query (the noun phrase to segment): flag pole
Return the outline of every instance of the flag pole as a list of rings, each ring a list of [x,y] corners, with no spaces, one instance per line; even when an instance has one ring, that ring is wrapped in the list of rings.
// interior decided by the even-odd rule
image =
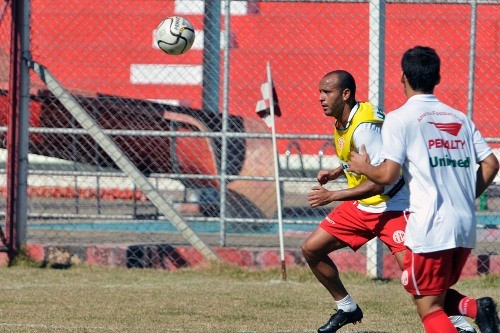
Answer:
[[[270,108],[271,127],[272,133],[272,140],[274,156],[274,169],[276,189],[277,208],[278,218],[278,228],[280,247],[281,273],[281,277],[283,281],[287,281],[286,269],[286,265],[284,248],[283,229],[282,215],[281,198],[281,193],[279,175],[279,164],[277,146],[276,139],[275,116],[274,99],[273,88],[274,84],[272,80],[271,71],[271,66],[269,60],[267,63],[267,75],[269,84]]]

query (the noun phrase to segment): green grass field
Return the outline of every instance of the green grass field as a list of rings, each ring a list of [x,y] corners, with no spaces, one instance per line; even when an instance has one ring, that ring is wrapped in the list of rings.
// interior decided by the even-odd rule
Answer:
[[[0,267],[0,332],[272,332],[314,332],[333,312],[332,300],[306,267],[289,269],[287,282],[280,281],[280,270],[246,270],[233,267],[216,265],[203,269],[186,269],[175,271],[128,269],[107,269],[84,265],[66,269],[40,268],[29,262],[22,262],[10,268]],[[343,280],[351,294],[361,306],[365,316],[361,324],[346,326],[338,332],[391,332],[408,333],[423,332],[413,304],[398,281],[374,281],[357,274],[343,274]],[[497,301],[500,295],[499,276],[485,276],[461,281],[456,288],[474,297],[492,295]]]

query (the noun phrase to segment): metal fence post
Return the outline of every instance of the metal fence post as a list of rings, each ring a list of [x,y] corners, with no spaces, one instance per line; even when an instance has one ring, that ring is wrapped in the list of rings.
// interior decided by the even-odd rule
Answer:
[[[369,36],[369,100],[375,106],[383,110],[384,104],[384,74],[385,50],[384,46],[385,42],[385,1],[381,0],[371,0],[369,10],[369,27],[370,31]],[[377,237],[367,243],[367,259],[366,266],[368,275],[373,278],[381,278],[383,274],[383,248],[382,243]]]

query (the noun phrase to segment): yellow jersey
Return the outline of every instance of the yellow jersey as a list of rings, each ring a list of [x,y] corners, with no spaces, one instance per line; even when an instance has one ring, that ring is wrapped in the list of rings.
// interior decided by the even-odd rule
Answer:
[[[360,102],[346,129],[340,129],[335,126],[334,137],[334,142],[337,154],[342,163],[344,170],[350,160],[350,154],[352,150],[358,152],[356,147],[353,142],[353,136],[354,132],[359,125],[365,123],[382,124],[385,118],[385,115],[382,110],[376,109],[368,102]],[[345,172],[349,188],[352,188],[367,180],[367,177],[363,175],[359,175],[349,172]],[[376,205],[387,201],[391,198],[386,195],[377,195],[364,199],[358,201],[365,205]]]

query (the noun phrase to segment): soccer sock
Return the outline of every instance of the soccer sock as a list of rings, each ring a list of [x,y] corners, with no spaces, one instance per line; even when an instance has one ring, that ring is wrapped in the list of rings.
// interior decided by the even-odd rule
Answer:
[[[476,300],[468,297],[464,297],[459,303],[459,310],[462,315],[465,315],[471,318],[475,319],[477,315],[477,304]]]
[[[473,326],[466,320],[464,316],[451,316],[449,317],[453,325],[457,328],[459,328],[468,331],[473,332],[474,330]]]
[[[446,313],[449,315],[464,315],[471,318],[475,318],[477,314],[477,304],[475,299],[466,296],[461,294],[457,291],[453,289],[449,289],[446,295],[444,308]]]
[[[357,304],[351,297],[349,294],[341,300],[339,301],[335,301],[338,310],[342,310],[345,312],[351,312],[355,310],[356,310]]]
[[[456,333],[457,331],[443,309],[438,310],[429,313],[422,318],[422,322],[426,333]]]

